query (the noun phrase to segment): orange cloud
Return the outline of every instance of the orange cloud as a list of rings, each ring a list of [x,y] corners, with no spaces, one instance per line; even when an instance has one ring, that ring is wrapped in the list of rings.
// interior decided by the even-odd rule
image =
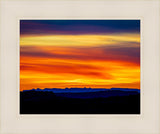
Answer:
[[[61,35],[47,36],[27,36],[21,37],[20,60],[20,90],[35,88],[54,88],[77,87],[93,87],[100,88],[98,87],[108,88],[115,87],[136,88],[140,88],[140,54],[139,39],[139,35],[135,34],[124,34],[122,35],[114,35],[110,36],[100,35],[77,35],[73,36],[67,35],[59,36]],[[108,39],[112,39],[111,43]],[[66,45],[71,44],[68,46]]]

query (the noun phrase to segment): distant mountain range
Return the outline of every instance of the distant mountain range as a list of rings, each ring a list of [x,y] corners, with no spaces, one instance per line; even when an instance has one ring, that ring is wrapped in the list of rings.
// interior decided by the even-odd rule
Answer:
[[[140,93],[140,90],[139,89],[135,89],[119,88],[113,88],[109,89],[101,88],[68,88],[62,89],[54,88],[50,89],[48,88],[42,89],[36,88],[38,89],[24,90],[23,92],[52,92],[58,97],[76,98],[84,98],[82,99],[87,98],[85,99],[90,98],[103,98],[117,96],[126,96],[138,94]]]
[[[140,93],[140,89],[123,88],[112,88],[108,89],[104,88],[63,88],[65,89],[59,88],[48,88],[42,89],[38,88],[36,89],[24,90],[21,92],[34,91],[45,91],[43,92],[48,91],[55,93],[78,93],[93,92],[108,91],[134,91]]]

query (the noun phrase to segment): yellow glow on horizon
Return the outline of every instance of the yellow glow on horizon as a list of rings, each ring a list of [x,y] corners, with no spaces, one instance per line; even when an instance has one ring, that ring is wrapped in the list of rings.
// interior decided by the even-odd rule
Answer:
[[[86,87],[84,86],[89,85],[92,87],[97,87],[100,85],[104,85],[104,87],[109,87],[109,85],[113,85],[125,83],[126,84],[135,83],[140,82],[140,70],[139,66],[126,66],[125,63],[117,62],[110,62],[112,61],[105,62],[101,62],[103,61],[97,62],[92,61],[88,64],[91,66],[98,67],[99,65],[103,65],[101,66],[101,70],[93,70],[98,73],[98,72],[103,73],[104,77],[105,78],[101,78],[98,76],[94,78],[94,77],[87,75],[71,73],[64,72],[60,73],[60,74],[56,72],[61,72],[61,70],[56,70],[51,73],[53,74],[51,74],[47,72],[43,72],[43,69],[46,70],[45,68],[42,68],[42,71],[32,70],[27,71],[29,70],[25,70],[21,72],[20,78],[23,82],[23,84],[21,86],[21,90],[27,89],[27,86],[23,86],[23,85],[27,85],[30,80],[30,88],[34,88],[34,85],[38,85],[36,84],[42,85],[39,87],[49,88],[53,87],[53,86],[58,88],[73,87],[73,86],[78,87]],[[85,61],[82,62],[81,60],[81,64],[85,65],[89,63]],[[74,64],[77,62],[70,60],[69,61],[65,61]],[[112,77],[113,78],[107,78],[108,72]],[[111,72],[107,70],[110,68],[112,68]],[[51,85],[45,86],[48,84],[46,83],[51,83]],[[106,66],[110,65],[110,67],[109,68]],[[26,62],[30,62],[32,61],[28,61]],[[139,87],[137,84],[137,88]],[[55,75],[54,73],[55,71]],[[106,75],[106,79],[105,77]]]

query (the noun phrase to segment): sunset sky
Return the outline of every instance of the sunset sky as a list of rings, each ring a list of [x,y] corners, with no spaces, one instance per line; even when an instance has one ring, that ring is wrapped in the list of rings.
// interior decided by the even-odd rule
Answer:
[[[76,87],[107,88],[117,87],[120,88],[136,88],[140,89],[140,20],[21,20],[20,23],[20,90],[25,90],[35,88],[64,88]]]

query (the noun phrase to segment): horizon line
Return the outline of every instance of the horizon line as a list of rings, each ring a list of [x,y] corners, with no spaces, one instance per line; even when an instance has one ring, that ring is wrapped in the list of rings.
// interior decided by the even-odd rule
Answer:
[[[82,88],[78,87],[69,87],[71,88],[66,87],[64,88],[37,88],[27,89],[21,90],[19,91],[30,90],[35,90],[40,89],[38,90],[51,89],[58,89],[62,90],[71,89],[117,89],[115,88],[122,89],[136,89],[141,90],[137,88],[122,88],[118,87],[104,88],[99,88],[85,87]]]

